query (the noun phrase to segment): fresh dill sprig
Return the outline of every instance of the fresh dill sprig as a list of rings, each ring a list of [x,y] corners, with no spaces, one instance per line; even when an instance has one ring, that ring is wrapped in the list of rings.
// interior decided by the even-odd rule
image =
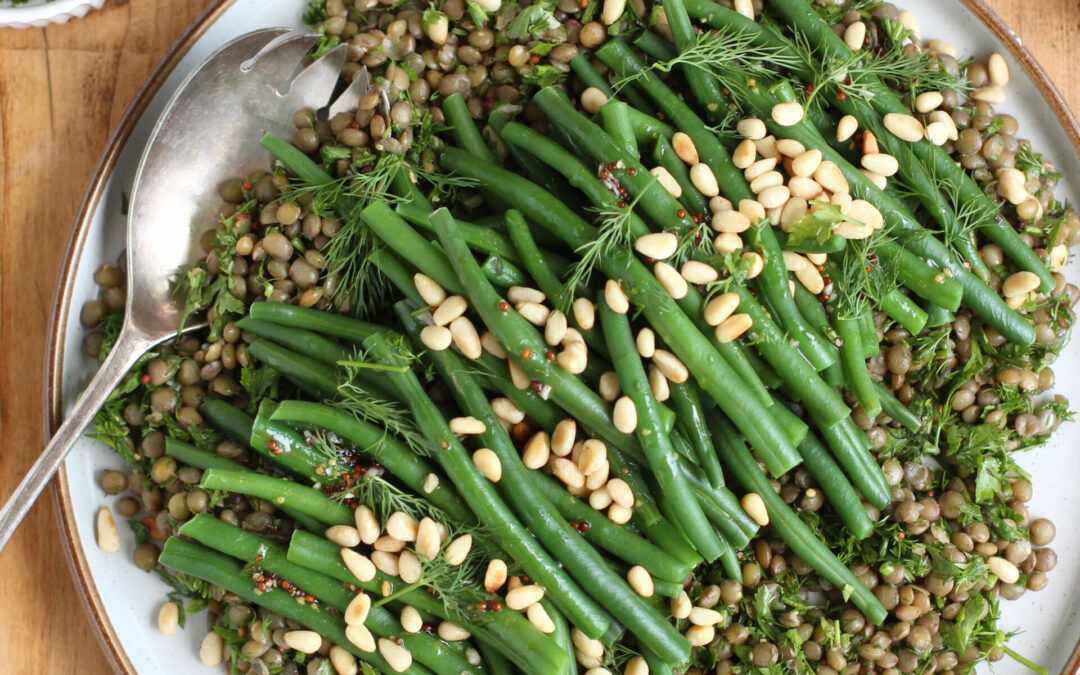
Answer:
[[[330,405],[351,414],[358,419],[383,428],[387,433],[396,437],[419,456],[430,456],[433,449],[425,437],[420,433],[407,413],[396,403],[384,400],[364,386],[358,373],[365,363],[361,357],[349,362],[343,362],[345,375],[337,389],[337,395]]]
[[[832,277],[833,285],[833,311],[843,317],[852,317],[860,315],[874,306],[880,306],[881,300],[890,292],[898,287],[895,272],[886,271],[872,251],[889,236],[882,230],[878,230],[866,239],[848,241],[839,266]]]
[[[376,473],[368,472],[354,485],[348,490],[358,503],[368,506],[376,515],[380,522],[385,522],[393,513],[402,512],[419,521],[427,517],[451,527],[457,527],[448,521],[448,515],[429,500],[412,494],[403,490]]]

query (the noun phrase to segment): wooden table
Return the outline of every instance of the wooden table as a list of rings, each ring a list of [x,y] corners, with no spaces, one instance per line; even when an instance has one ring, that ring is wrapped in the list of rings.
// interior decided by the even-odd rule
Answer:
[[[42,381],[51,299],[71,225],[98,156],[133,95],[165,51],[210,0],[109,0],[105,9],[63,26],[21,31],[0,28],[0,376],[0,498],[9,495],[42,446]],[[107,674],[108,667],[80,605],[63,559],[52,507],[42,499],[0,558],[0,627],[8,672]],[[1080,11],[1076,0],[1041,0],[1034,12],[1030,0],[989,0],[991,4],[1027,43],[1077,112],[1080,108]]]

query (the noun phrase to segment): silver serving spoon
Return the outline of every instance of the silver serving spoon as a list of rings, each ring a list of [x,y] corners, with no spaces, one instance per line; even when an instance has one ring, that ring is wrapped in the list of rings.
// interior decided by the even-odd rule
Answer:
[[[171,285],[178,269],[200,257],[199,236],[215,219],[221,203],[215,187],[227,179],[268,165],[269,155],[258,143],[265,130],[285,137],[292,136],[292,114],[299,109],[319,110],[329,102],[346,56],[341,45],[300,71],[302,61],[319,36],[275,28],[246,33],[219,49],[189,75],[170,99],[151,134],[136,174],[127,223],[127,295],[124,323],[116,344],[71,411],[0,512],[0,547],[1,551],[93,417],[142,354],[155,345],[202,324],[182,326],[184,300],[173,293]],[[368,87],[366,71],[337,103],[344,105]]]

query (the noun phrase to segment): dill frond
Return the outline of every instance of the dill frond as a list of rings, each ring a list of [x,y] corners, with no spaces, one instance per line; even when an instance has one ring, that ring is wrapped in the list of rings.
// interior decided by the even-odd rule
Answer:
[[[833,276],[833,309],[838,315],[846,317],[857,316],[875,306],[879,306],[883,297],[898,287],[895,272],[887,272],[879,263],[873,250],[889,237],[883,230],[877,230],[870,237],[860,240],[848,240],[839,266]]]
[[[334,407],[351,414],[358,419],[380,427],[401,441],[412,451],[421,456],[430,456],[433,450],[432,446],[416,427],[409,415],[396,403],[384,400],[364,386],[362,379],[358,377],[358,369],[362,368],[364,363],[361,357],[349,362],[343,362],[346,376],[338,386],[336,399],[328,403]]]

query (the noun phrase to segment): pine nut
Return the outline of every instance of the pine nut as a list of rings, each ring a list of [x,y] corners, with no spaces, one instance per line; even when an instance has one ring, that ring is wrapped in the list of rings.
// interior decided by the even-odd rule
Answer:
[[[724,617],[721,613],[713,609],[701,607],[693,607],[688,617],[691,623],[700,626],[714,626],[722,622]]]
[[[878,209],[869,202],[861,199],[857,199],[852,201],[845,214],[846,217],[875,229],[881,229],[884,225],[884,220],[882,215]]]
[[[842,214],[846,214],[853,200],[849,192],[838,192],[828,197],[824,200],[838,207]],[[819,207],[815,206],[812,211],[817,209]]]
[[[444,556],[447,562],[452,566],[457,566],[463,563],[468,555],[471,549],[473,541],[471,534],[465,533],[455,538],[448,544],[444,550]]]
[[[799,220],[807,214],[809,207],[807,199],[801,196],[793,196],[782,209],[780,223],[781,229],[786,232],[790,230]]]
[[[608,99],[607,95],[601,90],[595,87],[588,87],[582,93],[580,97],[582,109],[590,115],[598,113],[603,105],[607,103]]]
[[[597,659],[603,658],[603,644],[597,639],[592,639],[576,628],[572,628],[571,633],[572,641],[576,649],[586,656]]]
[[[375,577],[376,569],[374,563],[367,556],[346,548],[341,550],[340,554],[343,562],[350,572],[360,581],[365,583],[370,581]]]
[[[862,20],[851,23],[844,31],[843,39],[848,48],[854,51],[860,50],[863,47],[867,30],[866,25]]]
[[[446,298],[432,313],[432,319],[436,326],[445,326],[458,317],[464,314],[467,308],[467,302],[464,297],[458,295],[454,295]]]
[[[460,626],[449,621],[442,621],[439,625],[437,631],[440,638],[449,642],[460,641],[468,639],[471,635],[467,630]]]
[[[886,177],[894,175],[898,170],[898,162],[896,158],[886,153],[864,154],[861,159],[861,165],[868,170]]]
[[[631,399],[627,396],[621,396],[614,404],[612,420],[613,424],[620,432],[628,434],[636,432],[638,423],[638,417],[635,405]]]
[[[731,315],[738,307],[741,299],[737,293],[729,291],[719,295],[709,300],[703,311],[703,315],[707,324],[711,326],[718,326]]]
[[[628,660],[623,671],[623,675],[649,675],[650,671],[649,667],[643,656],[635,656]]]
[[[1019,271],[1007,277],[1002,285],[1002,293],[1006,298],[1024,295],[1037,290],[1040,285],[1040,281],[1037,275],[1028,271]]]
[[[118,551],[120,546],[119,535],[113,516],[108,506],[99,509],[96,515],[96,539],[99,549],[107,553],[113,553]]]
[[[418,610],[414,607],[410,605],[406,605],[402,610],[400,616],[400,622],[403,629],[408,633],[413,634],[419,632],[423,626],[423,619]]]
[[[587,349],[584,342],[578,341],[568,342],[564,348],[556,357],[556,362],[566,371],[575,375],[584,372],[587,365]]]
[[[450,420],[448,425],[451,432],[460,435],[478,435],[486,432],[486,425],[480,420],[474,417],[467,416],[455,417]]]
[[[839,121],[837,126],[836,137],[838,142],[845,142],[851,138],[858,129],[858,121],[853,115],[844,115]]]
[[[605,485],[593,491],[589,495],[588,500],[590,507],[597,511],[601,511],[605,509],[613,503],[611,496]]]
[[[424,327],[420,333],[421,342],[429,349],[433,351],[443,351],[451,346],[453,339],[453,333],[445,326],[430,325]]]
[[[576,298],[572,305],[572,309],[575,321],[582,330],[590,330],[594,327],[595,321],[595,305],[589,298]]]
[[[453,320],[449,325],[449,329],[453,342],[465,357],[471,360],[478,359],[482,354],[483,350],[478,332],[471,320],[467,317],[462,316]]]
[[[765,137],[765,138],[755,142],[757,153],[764,158],[780,158],[780,154],[777,145],[777,140],[775,136],[771,135]]]
[[[525,302],[540,304],[546,301],[546,295],[541,291],[537,289],[525,286],[511,286],[507,291],[507,299],[511,304],[527,303]]]
[[[949,128],[943,122],[931,122],[926,125],[926,138],[932,143],[939,146],[944,145],[949,139]]]
[[[657,166],[650,170],[650,174],[654,176],[662,187],[675,199],[680,199],[682,195],[682,187],[671,173],[667,169],[662,166]]]
[[[390,639],[384,638],[379,638],[377,643],[379,653],[390,667],[394,671],[399,673],[404,672],[410,668],[413,661],[413,657],[407,648],[402,644]]]
[[[1049,267],[1052,272],[1060,272],[1064,266],[1068,259],[1069,252],[1067,246],[1063,244],[1058,244],[1049,250]]]
[[[750,219],[739,211],[731,210],[721,211],[714,214],[711,224],[713,229],[719,232],[726,233],[740,233],[749,229],[751,225]]]
[[[808,264],[806,267],[800,269],[795,272],[796,279],[808,290],[815,295],[820,294],[824,289],[824,282],[821,273],[813,266]]]
[[[608,480],[611,468],[608,461],[605,457],[594,470],[586,475],[583,498],[591,492],[604,486]]]
[[[544,326],[547,320],[551,310],[547,307],[539,303],[531,302],[520,302],[515,307],[516,311],[524,318],[535,326]]]
[[[605,284],[604,297],[605,301],[610,309],[619,314],[625,314],[629,309],[629,300],[618,281],[610,278]]]
[[[606,485],[606,489],[614,502],[618,505],[624,508],[629,509],[633,507],[635,503],[635,499],[632,490],[626,481],[617,477],[609,480]]]
[[[610,521],[616,524],[621,525],[629,522],[633,514],[632,509],[626,508],[618,504],[612,504],[608,509],[607,516]]]
[[[634,243],[634,248],[641,254],[646,257],[656,260],[664,260],[670,257],[676,252],[678,245],[678,238],[675,234],[668,232],[657,232],[644,235],[637,238]]]
[[[421,519],[417,528],[416,541],[414,547],[417,554],[422,560],[429,561],[437,557],[441,544],[441,539],[437,523],[429,517],[425,517]]]
[[[399,555],[398,563],[399,569],[399,576],[405,583],[410,584],[416,583],[422,576],[422,566],[418,557],[413,551],[407,550],[403,550]]]
[[[1015,564],[999,556],[992,556],[987,559],[987,564],[991,573],[1003,582],[1010,584],[1016,583],[1019,579],[1019,571]]]
[[[785,127],[793,126],[801,122],[804,116],[804,110],[802,105],[797,102],[784,102],[774,105],[771,111],[771,116],[774,122]]]
[[[992,84],[999,87],[1004,87],[1009,83],[1010,75],[1008,64],[1002,54],[994,52],[988,59],[987,67],[989,78]]]
[[[493,333],[486,331],[481,336],[481,343],[483,348],[494,357],[501,359],[506,359],[507,355],[505,351],[499,343]]]
[[[491,14],[496,12],[502,7],[502,0],[476,0],[481,9],[485,12]]]
[[[842,221],[832,226],[832,232],[836,235],[851,240],[860,240],[868,238],[873,234],[873,228],[860,224],[854,223],[847,221]]]
[[[692,604],[687,593],[683,589],[678,596],[670,601],[670,609],[673,617],[680,620],[688,618],[692,610]]]
[[[916,142],[922,139],[924,134],[924,130],[923,126],[919,120],[912,116],[907,114],[895,113],[887,113],[884,117],[883,121],[886,129],[899,139],[911,142]]]
[[[601,16],[603,23],[610,26],[618,21],[624,12],[626,4],[626,0],[604,0]]]
[[[807,151],[805,145],[794,139],[783,138],[775,140],[775,147],[778,153],[785,158],[793,159]]]
[[[494,593],[500,589],[506,581],[507,577],[507,565],[503,560],[496,558],[490,561],[485,571],[484,582],[485,589],[490,593]]]
[[[170,635],[174,634],[178,626],[179,616],[179,610],[178,605],[174,602],[169,601],[164,603],[160,609],[157,618],[157,624],[160,633],[164,635]]]
[[[769,515],[765,505],[764,501],[760,495],[754,492],[748,492],[739,500],[743,509],[756,523],[763,527],[769,525]]]
[[[440,46],[446,43],[449,32],[449,18],[444,14],[439,14],[434,21],[424,23],[424,30],[433,43]]]
[[[539,603],[535,603],[527,608],[526,615],[531,624],[542,633],[546,634],[550,634],[554,632],[556,627],[543,605]]]
[[[691,167],[689,174],[691,182],[697,190],[707,197],[712,197],[719,194],[719,189],[716,177],[708,165],[699,162]]]
[[[713,241],[713,245],[714,249],[718,254],[723,255],[737,251],[743,248],[743,242],[739,234],[731,232],[721,232]]]
[[[527,468],[537,470],[545,466],[548,462],[550,450],[547,433],[544,431],[539,431],[529,440],[523,450],[522,457],[523,463]]]
[[[947,42],[939,39],[932,38],[926,42],[925,47],[936,53],[948,55],[956,59],[958,55],[956,48]]]
[[[758,200],[760,204],[768,210],[777,209],[781,207],[787,202],[790,197],[790,193],[789,188],[783,185],[775,185],[762,190],[758,195]]]
[[[224,649],[224,642],[221,636],[215,632],[211,631],[205,635],[200,643],[199,652],[199,657],[202,664],[208,667],[216,667],[220,665],[223,659]]]
[[[685,632],[685,636],[692,647],[699,647],[704,646],[712,642],[715,638],[715,627],[711,626],[701,626],[693,625]]]
[[[931,124],[939,123],[945,126],[948,131],[948,139],[955,141],[958,139],[958,130],[953,119],[950,114],[942,110],[936,110],[930,113],[929,120]]]
[[[740,256],[740,260],[746,260],[749,262],[749,266],[746,272],[746,278],[751,279],[756,278],[762,271],[764,263],[763,258],[757,252],[749,251],[744,253]]]
[[[358,624],[364,624],[366,620],[372,605],[371,597],[363,592],[358,592],[348,604],[344,614],[344,620],[347,625]],[[318,644],[315,648],[318,649]]]
[[[483,476],[493,483],[498,483],[501,479],[502,473],[502,469],[500,461],[497,455],[491,450],[487,448],[482,448],[473,453],[472,458],[474,464]]]
[[[674,299],[679,300],[686,296],[688,289],[688,285],[686,281],[676,269],[666,262],[661,261],[656,263],[653,268],[654,274],[660,284]]]
[[[514,611],[522,611],[543,599],[544,595],[544,589],[540,585],[534,584],[524,585],[506,593],[505,599],[507,607]]]
[[[616,373],[612,371],[606,371],[601,376],[598,385],[598,393],[605,402],[612,403],[619,395],[621,391],[621,386]]]
[[[576,434],[576,421],[570,417],[562,420],[555,426],[550,439],[550,451],[557,456],[565,456],[569,454],[573,446]]]
[[[399,575],[398,557],[397,554],[384,551],[374,550],[371,555],[371,559],[377,570],[388,576],[395,577]]]
[[[325,530],[324,534],[325,538],[337,545],[346,548],[352,548],[359,545],[361,542],[360,534],[356,528],[348,525],[334,525]]]
[[[644,567],[639,565],[635,565],[627,572],[627,580],[631,588],[639,595],[646,598],[652,597],[654,593],[654,585],[652,577]]]
[[[754,19],[754,9],[751,0],[734,0],[733,7],[735,11],[749,19]]]
[[[413,277],[414,285],[422,300],[428,305],[432,307],[436,307],[446,299],[446,292],[433,278],[421,273],[416,273]]]
[[[668,380],[658,368],[654,365],[650,364],[648,370],[648,378],[652,395],[659,402],[664,402],[670,398],[670,386]]]
[[[674,133],[671,140],[673,148],[676,154],[682,161],[688,165],[695,165],[700,161],[698,152],[692,140],[686,133],[680,131]]]
[[[823,160],[812,176],[822,188],[832,193],[849,191],[849,185],[841,170],[835,163],[830,160]]]
[[[359,649],[364,652],[371,653],[375,652],[376,648],[375,638],[367,628],[361,624],[355,624],[353,625],[347,625],[345,629],[345,634],[350,643]]]
[[[756,196],[766,189],[783,184],[784,180],[783,175],[778,171],[769,171],[760,175],[749,183],[751,190]]]
[[[862,134],[862,154],[876,154],[880,152],[880,148],[875,135],[871,131],[867,130]]]
[[[994,85],[989,85],[977,89],[970,94],[970,98],[976,101],[980,101],[995,105],[999,105],[1005,103],[1006,99],[1005,91],[1000,86]]]
[[[505,421],[511,424],[516,424],[524,420],[525,414],[510,399],[503,397],[492,399],[491,403],[492,409],[496,416]]]
[[[997,173],[999,191],[1012,205],[1018,205],[1027,199],[1028,195],[1025,185],[1026,179],[1024,173],[1017,169],[1013,168],[1002,168]]]
[[[905,10],[897,14],[897,19],[910,33],[909,39],[916,43],[921,42],[921,31],[915,16],[911,11]]]
[[[380,551],[392,553],[398,553],[405,548],[407,542],[387,534],[378,538],[372,546],[375,551]]]
[[[603,441],[596,439],[589,439],[584,442],[581,453],[577,460],[578,467],[586,477],[597,471],[607,462],[607,448]],[[619,401],[616,401],[616,409],[619,405]]]
[[[685,365],[672,352],[662,349],[657,349],[653,357],[653,361],[665,376],[669,380],[678,384],[685,382],[688,378],[689,373]]]
[[[430,473],[426,475],[421,487],[425,494],[431,494],[439,485],[439,476],[433,473]]]
[[[655,344],[656,342],[655,333],[650,327],[643,327],[637,334],[635,338],[635,346],[640,356],[644,358],[651,358],[655,350]]]
[[[944,99],[942,93],[935,91],[928,91],[920,94],[915,98],[915,108],[917,112],[924,113],[928,113],[936,109],[942,105]]]
[[[752,327],[753,322],[751,316],[745,313],[740,313],[732,315],[719,324],[716,328],[715,333],[716,340],[721,343],[727,343],[736,339],[741,336]]]
[[[692,260],[685,262],[680,270],[681,274],[686,281],[695,285],[705,285],[716,281],[719,277],[719,273],[713,266],[703,262]]]
[[[759,202],[754,199],[741,199],[738,205],[738,211],[748,218],[752,224],[756,223],[762,220],[766,217],[765,209]]]
[[[885,190],[887,186],[887,178],[875,172],[865,169],[860,169],[860,172],[870,180],[878,190]]]
[[[736,132],[744,138],[756,141],[764,138],[767,134],[767,129],[765,124],[762,120],[755,118],[746,118],[739,121],[736,126]]]
[[[752,181],[764,174],[774,170],[778,162],[778,158],[765,158],[754,162],[743,170],[744,178],[748,181]]]
[[[791,169],[794,176],[808,178],[812,176],[822,161],[822,152],[815,148],[804,152],[793,159],[791,165]]]
[[[740,169],[746,169],[754,163],[757,157],[757,146],[753,140],[745,139],[737,145],[732,155],[732,161],[735,166]]]
[[[585,477],[576,464],[569,459],[561,457],[555,457],[551,462],[552,474],[570,488],[579,488],[584,486],[585,482]]]

